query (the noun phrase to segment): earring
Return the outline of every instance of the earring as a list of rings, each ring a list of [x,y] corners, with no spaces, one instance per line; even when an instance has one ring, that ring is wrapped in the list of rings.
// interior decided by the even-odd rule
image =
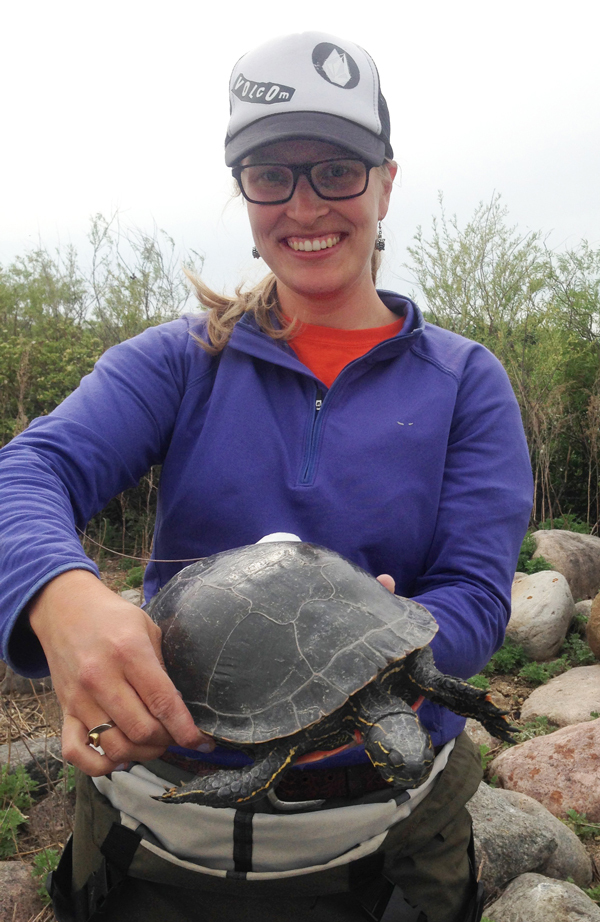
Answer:
[[[379,251],[383,251],[385,248],[385,240],[382,234],[381,222],[379,222],[378,235],[375,244],[375,250]]]
[[[252,254],[253,258],[258,259],[260,258],[260,254],[256,246],[253,246],[252,249]]]

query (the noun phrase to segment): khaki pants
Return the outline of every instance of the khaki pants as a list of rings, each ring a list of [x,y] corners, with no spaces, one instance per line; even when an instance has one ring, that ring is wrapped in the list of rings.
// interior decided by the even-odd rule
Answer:
[[[330,871],[262,882],[216,878],[182,869],[141,848],[135,852],[126,878],[108,894],[97,914],[89,915],[86,885],[95,871],[96,879],[104,873],[104,860],[100,849],[114,823],[119,823],[119,814],[85,776],[80,776],[73,846],[72,889],[79,910],[71,917],[57,913],[57,918],[116,922],[286,922],[364,922],[368,917],[361,903],[369,904],[370,882],[353,878],[351,864]],[[407,903],[407,915],[399,911],[398,920],[418,919],[408,906],[420,906],[428,922],[462,922],[473,894],[473,875],[467,851],[471,837],[471,820],[465,805],[482,780],[479,756],[466,734],[462,734],[431,792],[407,819],[397,824],[389,832],[377,858],[384,875],[401,888]]]

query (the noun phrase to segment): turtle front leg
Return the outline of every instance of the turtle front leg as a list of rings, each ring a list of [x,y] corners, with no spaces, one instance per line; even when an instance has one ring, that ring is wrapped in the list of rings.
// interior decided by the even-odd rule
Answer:
[[[426,781],[431,771],[434,759],[434,752],[430,737],[409,705],[400,698],[382,689],[375,683],[370,683],[350,700],[356,715],[357,723],[363,734],[365,749],[374,766],[387,782],[401,789],[417,787]]]
[[[256,747],[254,764],[241,769],[221,770],[207,776],[199,776],[183,786],[171,788],[163,796],[153,798],[167,804],[196,803],[208,806],[233,808],[259,800],[267,795],[294,760],[304,752],[304,748],[298,745],[290,746],[289,740],[266,746]]]
[[[428,646],[414,653],[406,662],[405,670],[402,676],[402,684],[407,685],[418,695],[422,695],[433,702],[444,706],[464,717],[470,717],[480,722],[491,735],[507,742],[513,742],[511,734],[511,726],[506,716],[507,712],[500,709],[493,703],[490,696],[486,691],[476,688],[460,678],[443,674],[435,667],[432,652]]]

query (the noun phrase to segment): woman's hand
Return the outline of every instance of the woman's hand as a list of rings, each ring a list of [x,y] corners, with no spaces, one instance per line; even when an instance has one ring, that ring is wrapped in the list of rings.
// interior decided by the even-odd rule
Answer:
[[[45,652],[56,692],[63,709],[63,756],[90,776],[107,774],[118,765],[132,760],[141,761],[157,758],[172,742],[188,748],[212,747],[212,742],[197,729],[189,712],[164,669],[161,653],[161,632],[144,611],[112,592],[87,570],[72,570],[58,576],[44,587],[29,607],[30,624]],[[88,731],[109,720],[116,726],[101,734],[102,755],[89,746]]]

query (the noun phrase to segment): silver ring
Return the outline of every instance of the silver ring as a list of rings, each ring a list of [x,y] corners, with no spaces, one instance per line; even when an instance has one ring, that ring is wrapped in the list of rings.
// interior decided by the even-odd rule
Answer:
[[[97,748],[100,746],[100,736],[102,732],[114,728],[115,724],[109,721],[96,726],[88,731],[88,740],[89,744]]]

